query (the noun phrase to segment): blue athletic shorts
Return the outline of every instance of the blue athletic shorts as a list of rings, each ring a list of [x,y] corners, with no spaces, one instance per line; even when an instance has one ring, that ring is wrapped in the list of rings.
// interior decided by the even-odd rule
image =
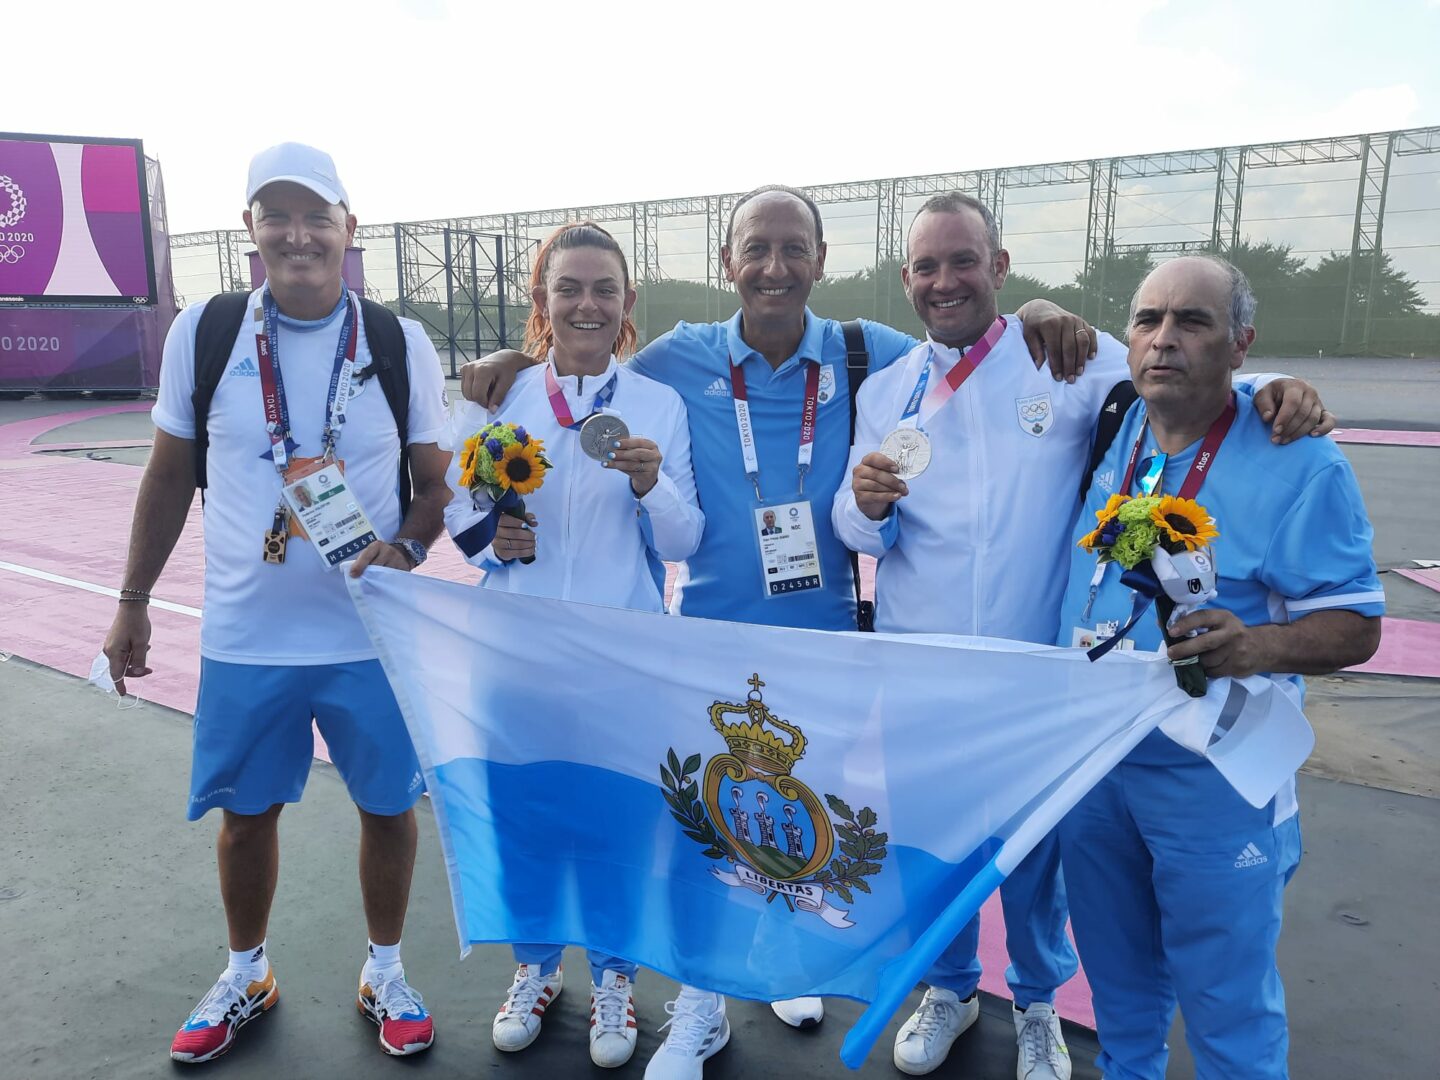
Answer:
[[[300,801],[315,752],[311,724],[314,719],[353,801],[363,810],[376,815],[397,815],[411,808],[425,790],[420,765],[392,691],[378,660],[310,666],[280,666],[235,664],[202,658],[194,734],[188,820],[197,820],[216,806],[244,815],[261,814],[275,804]]]

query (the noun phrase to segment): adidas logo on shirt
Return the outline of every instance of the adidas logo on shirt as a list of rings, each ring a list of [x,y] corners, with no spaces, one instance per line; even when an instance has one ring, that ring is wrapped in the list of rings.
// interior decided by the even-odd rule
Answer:
[[[710,396],[725,397],[730,396],[730,389],[725,379],[717,377],[704,391],[705,396]]]
[[[1103,412],[1107,414],[1116,414],[1118,410],[1116,402],[1111,402],[1104,408]]]
[[[228,373],[230,376],[241,377],[259,377],[258,369],[251,358],[245,357],[231,367]]]
[[[1248,843],[1238,856],[1234,864],[1235,868],[1247,868],[1268,863],[1268,857],[1264,854],[1252,843]]]

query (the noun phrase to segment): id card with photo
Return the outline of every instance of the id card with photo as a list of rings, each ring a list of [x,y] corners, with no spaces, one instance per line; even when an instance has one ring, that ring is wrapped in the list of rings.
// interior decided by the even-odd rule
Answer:
[[[1108,640],[1118,632],[1120,624],[1114,621],[1098,623],[1095,628],[1075,627],[1072,632],[1072,647],[1090,649]],[[1136,647],[1133,640],[1126,638],[1115,647],[1121,650],[1132,650]]]
[[[823,587],[817,539],[814,527],[811,505],[807,500],[761,507],[754,510],[755,529],[761,555],[763,593],[767,599]]]
[[[333,462],[284,486],[283,495],[287,505],[329,569],[356,556],[378,538],[366,514],[349,487],[338,464]]]

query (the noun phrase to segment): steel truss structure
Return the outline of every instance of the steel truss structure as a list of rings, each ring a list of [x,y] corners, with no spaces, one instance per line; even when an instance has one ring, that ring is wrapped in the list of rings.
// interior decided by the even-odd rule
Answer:
[[[902,260],[907,214],[921,197],[948,190],[964,190],[987,202],[1004,228],[1006,192],[1081,184],[1088,193],[1083,261],[1088,274],[1081,312],[1093,318],[1101,316],[1106,258],[1140,246],[1157,255],[1207,249],[1226,255],[1242,242],[1246,178],[1254,171],[1315,164],[1358,163],[1342,343],[1364,348],[1371,336],[1370,306],[1364,303],[1380,268],[1387,193],[1395,160],[1415,155],[1440,154],[1440,126],[1377,133],[816,185],[805,189],[819,205],[872,204],[875,216],[873,267]],[[558,224],[586,217],[629,237],[632,274],[640,285],[667,280],[661,240],[666,219],[703,219],[704,273],[684,275],[716,289],[727,289],[719,258],[729,215],[739,192],[688,197],[461,217],[361,228],[362,239],[393,242],[396,252],[397,294],[402,311],[420,312],[427,304],[451,309],[442,326],[427,322],[436,338],[454,352],[514,341],[518,309],[527,308],[531,257],[539,240]],[[1117,208],[1123,184],[1185,175],[1213,176],[1213,202],[1208,239],[1169,240],[1143,244],[1117,243]],[[173,237],[174,247],[215,246],[222,288],[244,287],[243,232],[203,232]]]

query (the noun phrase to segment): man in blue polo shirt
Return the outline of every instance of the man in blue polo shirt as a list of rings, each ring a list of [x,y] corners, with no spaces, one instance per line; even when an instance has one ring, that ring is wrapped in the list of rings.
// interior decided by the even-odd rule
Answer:
[[[1371,552],[1372,533],[1353,472],[1334,443],[1320,438],[1277,449],[1249,397],[1232,392],[1231,380],[1253,341],[1255,300],[1241,272],[1216,257],[1186,257],[1164,263],[1145,280],[1132,303],[1128,363],[1140,396],[1096,474],[1075,537],[1088,533],[1111,495],[1178,494],[1194,498],[1213,519],[1220,536],[1212,543],[1218,599],[1173,624],[1174,637],[1204,631],[1168,649],[1172,660],[1198,656],[1209,677],[1267,675],[1299,699],[1305,674],[1323,674],[1366,661],[1378,647],[1384,599]],[[1060,825],[1062,860],[1075,936],[1093,993],[1104,1075],[1111,1080],[1163,1080],[1167,1061],[1166,1035],[1178,1003],[1200,1080],[1286,1077],[1288,1044],[1283,993],[1275,960],[1284,889],[1301,856],[1293,777],[1262,810],[1241,799],[1211,763],[1155,731],[1081,801]],[[1133,600],[1114,565],[1099,574],[1095,556],[1075,547],[1057,642],[1083,643],[1126,622]],[[1140,650],[1165,647],[1154,616],[1142,618],[1129,637]]]

